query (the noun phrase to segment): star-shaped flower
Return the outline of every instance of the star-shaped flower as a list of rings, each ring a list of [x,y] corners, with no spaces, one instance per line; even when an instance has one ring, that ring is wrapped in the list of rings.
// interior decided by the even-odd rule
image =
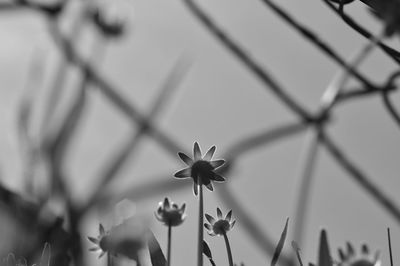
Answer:
[[[357,254],[354,249],[352,245],[348,242],[347,245],[347,249],[345,253],[342,249],[338,249],[340,261],[338,262],[338,266],[380,266],[381,264],[380,255],[379,257],[379,252],[375,252],[375,254],[371,254],[367,245],[366,244],[362,245],[361,250],[361,254]]]
[[[185,219],[186,218],[185,211],[185,207],[186,207],[185,203],[179,208],[177,204],[171,201],[171,203],[168,198],[165,198],[164,201],[160,202],[159,203],[157,210],[155,214],[156,218],[167,226],[177,226],[181,224]]]
[[[208,220],[209,224],[207,223],[204,224],[204,227],[208,230],[208,234],[212,236],[220,235],[224,235],[225,234],[232,229],[236,221],[237,220],[232,220],[232,211],[231,209],[223,219],[223,216],[221,211],[218,207],[217,210],[217,219],[208,214],[205,214],[207,220]]]
[[[98,237],[92,237],[88,236],[88,240],[94,244],[96,245],[88,250],[94,252],[99,252],[99,258],[100,258],[105,255],[107,251],[106,251],[101,243],[103,239],[107,234],[102,224],[99,224],[99,233]]]
[[[99,236],[96,238],[92,237],[88,237],[89,240],[97,246],[89,249],[91,251],[100,252],[99,258],[108,253],[114,256],[123,256],[136,261],[136,263],[139,259],[139,253],[145,245],[146,237],[146,230],[145,226],[139,219],[135,217],[131,217],[125,220],[120,224],[112,227],[107,232],[101,224],[99,226]]]
[[[193,152],[193,159],[181,152],[177,153],[182,160],[188,167],[184,169],[177,172],[174,176],[178,178],[183,178],[192,177],[194,181],[194,192],[196,196],[198,193],[198,177],[201,181],[201,184],[206,186],[210,191],[213,191],[213,187],[211,181],[223,182],[226,179],[214,171],[226,162],[223,160],[211,160],[215,152],[216,148],[215,146],[212,146],[206,153],[203,157],[198,143],[195,141]]]

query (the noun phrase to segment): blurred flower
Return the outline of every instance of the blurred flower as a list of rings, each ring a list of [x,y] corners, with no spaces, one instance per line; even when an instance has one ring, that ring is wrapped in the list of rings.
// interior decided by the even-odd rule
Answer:
[[[208,234],[212,236],[220,235],[224,235],[225,234],[232,229],[236,221],[234,219],[232,222],[232,211],[231,209],[223,219],[223,216],[221,211],[218,207],[217,210],[217,220],[209,214],[205,214],[206,218],[209,223],[205,223],[204,226],[208,231]]]
[[[193,159],[181,152],[178,153],[179,157],[190,167],[184,169],[177,172],[174,176],[178,178],[183,178],[192,177],[194,181],[194,192],[196,196],[198,193],[197,189],[198,181],[197,177],[201,179],[201,184],[204,185],[211,191],[214,190],[211,181],[225,182],[225,178],[218,174],[213,171],[218,168],[226,162],[223,160],[219,160],[211,161],[212,158],[217,147],[213,146],[206,152],[203,158],[198,142],[195,142],[193,152]]]
[[[184,202],[180,208],[179,208],[177,204],[171,201],[171,203],[168,198],[165,198],[163,202],[159,202],[157,210],[155,214],[156,218],[167,226],[177,226],[179,225],[184,221],[186,217],[185,210],[186,206]]]
[[[385,25],[385,36],[392,36],[396,32],[400,32],[400,0],[374,0],[367,3],[372,8],[372,12],[380,19],[384,21]]]
[[[96,5],[89,12],[89,14],[97,28],[107,37],[116,38],[123,36],[126,31],[127,26],[132,18],[133,14],[133,5],[127,0],[118,0],[106,1],[97,1]]]
[[[357,254],[354,249],[350,242],[347,243],[347,249],[345,253],[342,249],[338,249],[339,256],[340,260],[338,263],[338,266],[380,266],[381,264],[380,256],[378,251],[373,254],[371,254],[367,245],[366,244],[362,245],[361,250],[361,254]]]
[[[146,239],[146,227],[137,217],[132,217],[127,219],[122,223],[118,225],[111,228],[110,230],[106,231],[100,223],[99,228],[99,236],[96,238],[92,237],[88,237],[89,241],[97,245],[89,250],[91,251],[100,252],[99,258],[103,256],[106,252],[114,256],[123,256],[136,261],[136,263],[139,259],[139,254],[144,246]]]
[[[92,243],[96,245],[88,250],[95,252],[99,252],[100,250],[99,258],[101,258],[106,252],[106,250],[102,248],[100,244],[102,240],[106,235],[107,233],[104,228],[102,224],[99,224],[99,234],[96,238],[94,237],[88,237],[88,240],[92,242]]]
[[[1,265],[14,266],[26,266],[28,265],[27,260],[23,257],[16,259],[15,255],[13,253],[9,253],[6,258],[4,258]],[[51,253],[50,246],[47,242],[43,248],[42,255],[38,264],[34,264],[31,266],[38,265],[49,266],[50,264]]]

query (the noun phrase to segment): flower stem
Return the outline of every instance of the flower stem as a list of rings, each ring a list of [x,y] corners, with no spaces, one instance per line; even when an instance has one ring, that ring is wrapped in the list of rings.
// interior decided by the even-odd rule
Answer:
[[[108,251],[107,253],[107,266],[113,266],[114,265],[113,261],[113,257],[112,256]]]
[[[167,255],[167,266],[170,266],[171,256],[171,237],[172,233],[171,235],[172,227],[170,223],[168,226],[168,238]]]
[[[199,266],[203,266],[203,198],[202,181],[199,175],[197,178],[198,182],[199,204],[199,214],[198,233],[198,263],[197,265]]]
[[[223,233],[223,234],[226,246],[229,263],[229,266],[233,266],[233,261],[231,249],[228,237],[227,236],[226,232]]]

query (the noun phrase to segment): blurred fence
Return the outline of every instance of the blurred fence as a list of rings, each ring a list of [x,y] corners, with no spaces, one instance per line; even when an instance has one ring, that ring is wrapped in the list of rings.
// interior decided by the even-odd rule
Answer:
[[[61,30],[60,22],[64,10],[70,1],[63,0],[53,3],[43,3],[32,0],[17,0],[0,3],[0,12],[17,12],[21,10],[30,10],[42,14],[47,20],[50,35],[64,59],[56,68],[51,94],[47,103],[40,137],[31,135],[31,112],[35,103],[33,95],[28,94],[23,98],[19,112],[19,128],[20,140],[24,148],[26,165],[26,191],[30,191],[39,203],[37,209],[56,196],[65,200],[69,229],[74,247],[71,251],[76,265],[82,265],[82,253],[80,225],[83,218],[91,209],[108,202],[115,202],[126,197],[140,200],[165,192],[184,188],[186,184],[178,185],[167,178],[163,181],[152,181],[116,193],[109,193],[108,187],[145,135],[150,137],[174,158],[179,150],[188,153],[188,147],[181,147],[178,142],[160,129],[154,119],[168,103],[189,66],[186,58],[179,59],[147,114],[143,113],[119,93],[120,89],[112,83],[106,73],[100,73],[96,65],[101,58],[102,50],[110,39],[124,35],[124,22],[108,15],[105,6],[97,5],[95,1],[81,4],[79,14],[70,27],[68,34]],[[325,130],[330,124],[331,113],[339,104],[365,97],[379,97],[394,123],[400,126],[400,116],[392,102],[391,95],[397,88],[395,83],[400,72],[387,73],[386,83],[376,84],[357,69],[373,49],[380,49],[397,64],[400,64],[400,52],[383,42],[398,32],[400,16],[395,1],[364,1],[382,21],[384,31],[377,35],[370,32],[345,12],[346,5],[351,5],[353,1],[323,0],[328,8],[357,33],[369,40],[351,59],[344,58],[327,42],[320,38],[309,28],[300,23],[274,1],[259,0],[304,39],[312,44],[341,68],[321,96],[318,112],[311,112],[292,97],[267,70],[254,59],[226,32],[194,0],[182,0],[187,9],[222,46],[232,54],[257,79],[265,85],[265,89],[273,93],[276,99],[297,117],[297,122],[248,136],[224,151],[222,156],[227,162],[221,172],[226,175],[245,154],[273,142],[283,141],[301,132],[308,131],[309,140],[300,177],[302,181],[295,209],[293,239],[301,243],[303,238],[302,234],[313,183],[313,174],[319,149],[324,149],[348,174],[361,188],[399,223],[400,213],[399,205],[391,200],[370,178],[364,170],[355,165],[350,157],[341,149],[340,144]],[[66,157],[71,140],[76,136],[91,90],[96,90],[123,116],[127,118],[137,127],[136,131],[118,153],[101,171],[92,193],[84,205],[76,205],[65,182],[70,178],[65,171]],[[250,237],[270,256],[274,252],[275,241],[262,230],[232,194],[229,185],[220,187],[217,192],[222,201],[234,207],[237,218]],[[79,69],[81,77],[73,102],[66,110],[61,122],[55,122],[53,115],[66,79],[69,65]],[[99,39],[91,50],[91,56],[84,56],[76,49],[84,24],[93,24],[99,32]],[[44,162],[48,166],[48,186],[39,194],[35,193],[33,186],[35,168]],[[20,208],[33,209],[24,204],[22,198],[2,187],[1,199],[4,203]],[[54,228],[59,229],[57,221],[49,223],[46,219],[40,226],[49,231],[43,237],[47,237]],[[40,219],[35,215],[22,212],[16,214],[18,219],[27,215],[32,219]],[[357,80],[358,87],[348,88],[349,79]],[[32,82],[38,70],[35,62],[32,67]],[[282,258],[283,263],[290,264],[290,258]]]

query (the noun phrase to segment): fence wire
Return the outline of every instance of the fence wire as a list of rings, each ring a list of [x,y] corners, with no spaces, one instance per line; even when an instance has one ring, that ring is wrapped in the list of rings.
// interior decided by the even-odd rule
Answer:
[[[80,225],[81,221],[90,210],[103,204],[129,198],[138,201],[164,193],[184,188],[187,184],[175,183],[169,178],[158,179],[115,193],[111,193],[108,188],[120,170],[127,162],[132,163],[132,156],[145,135],[150,137],[164,150],[177,160],[177,152],[189,153],[187,147],[182,147],[178,141],[159,128],[154,118],[166,107],[190,65],[190,60],[182,57],[174,66],[151,107],[149,113],[144,114],[121,94],[121,89],[113,83],[106,73],[101,73],[96,66],[110,38],[116,38],[123,33],[123,25],[102,20],[101,11],[93,8],[92,4],[82,4],[82,11],[67,34],[61,30],[60,21],[63,15],[63,10],[69,1],[60,1],[52,4],[38,3],[28,0],[17,0],[0,4],[0,11],[7,12],[31,11],[39,13],[46,18],[49,34],[63,59],[56,68],[50,97],[47,103],[39,139],[30,136],[31,123],[29,113],[35,103],[34,95],[28,94],[22,102],[20,108],[20,140],[23,144],[27,162],[26,179],[27,183],[31,182],[34,169],[39,164],[45,162],[49,165],[50,186],[47,194],[36,195],[42,203],[47,201],[50,195],[56,194],[66,199],[70,233],[75,237],[76,243],[72,251],[75,265],[83,265]],[[385,84],[375,84],[357,68],[373,49],[379,49],[396,63],[400,65],[400,52],[384,43],[387,33],[387,26],[381,35],[374,35],[357,22],[353,17],[345,12],[345,5],[351,5],[352,1],[321,0],[340,19],[356,32],[367,39],[368,43],[358,51],[353,59],[347,60],[326,41],[321,38],[308,27],[300,23],[290,14],[273,1],[267,0],[259,0],[262,4],[288,25],[305,41],[309,42],[329,59],[336,63],[341,69],[322,96],[319,110],[313,113],[295,99],[273,76],[269,71],[248,54],[246,50],[227,32],[194,0],[181,0],[189,13],[235,58],[257,79],[263,83],[265,90],[270,92],[291,112],[297,117],[297,121],[248,136],[229,147],[222,153],[227,162],[221,173],[229,173],[243,155],[259,149],[267,149],[269,144],[284,141],[306,131],[309,133],[309,143],[305,149],[302,168],[299,174],[302,181],[296,205],[293,239],[301,244],[313,182],[313,170],[318,162],[317,158],[319,149],[325,149],[334,161],[348,173],[348,177],[352,179],[396,221],[400,223],[400,211],[399,204],[393,201],[365,171],[355,164],[349,155],[341,149],[340,145],[328,131],[331,114],[340,103],[352,101],[365,97],[380,97],[388,115],[400,127],[400,116],[391,100],[391,93],[397,90],[396,80],[400,72],[388,74]],[[70,177],[65,170],[66,156],[72,139],[76,137],[92,90],[96,90],[107,100],[109,104],[136,127],[130,138],[126,140],[116,155],[110,157],[108,164],[98,171],[99,179],[85,205],[77,205],[71,197],[72,192],[66,183]],[[229,184],[218,189],[217,193],[221,200],[233,207],[238,220],[253,240],[269,257],[273,254],[276,240],[264,232],[232,194]],[[80,71],[81,79],[73,101],[64,115],[62,122],[58,122],[56,130],[51,130],[54,122],[53,114],[65,84],[68,70],[72,66]],[[93,54],[87,58],[79,53],[77,46],[82,35],[84,24],[95,23],[102,33],[91,50]],[[6,202],[15,201],[18,197],[7,190],[2,187],[2,200]],[[348,78],[353,78],[359,83],[358,87],[348,88]],[[281,262],[286,265],[293,264],[292,258],[284,257]],[[367,4],[371,5],[370,1],[363,1]],[[379,7],[371,6],[379,11]]]

